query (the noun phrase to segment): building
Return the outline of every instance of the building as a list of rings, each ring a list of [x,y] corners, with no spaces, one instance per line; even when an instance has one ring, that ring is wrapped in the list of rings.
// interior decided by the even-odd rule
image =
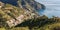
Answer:
[[[1,9],[4,5],[4,3],[0,2],[0,7]]]

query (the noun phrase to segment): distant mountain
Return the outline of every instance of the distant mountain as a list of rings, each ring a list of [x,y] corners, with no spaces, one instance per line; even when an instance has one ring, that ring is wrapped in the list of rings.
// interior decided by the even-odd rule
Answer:
[[[45,7],[43,4],[39,3],[34,0],[19,0],[19,4],[21,5],[20,8],[21,6],[26,8],[26,7],[30,6],[30,8],[35,8],[33,9],[38,10],[43,9],[44,11]]]

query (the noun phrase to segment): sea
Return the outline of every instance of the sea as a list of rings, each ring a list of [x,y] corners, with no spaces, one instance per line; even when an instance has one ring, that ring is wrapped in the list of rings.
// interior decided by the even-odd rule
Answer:
[[[42,10],[41,14],[42,12],[42,14],[47,16],[50,17],[55,16],[56,17],[60,17],[60,0],[34,0],[44,5],[46,8],[45,10]]]

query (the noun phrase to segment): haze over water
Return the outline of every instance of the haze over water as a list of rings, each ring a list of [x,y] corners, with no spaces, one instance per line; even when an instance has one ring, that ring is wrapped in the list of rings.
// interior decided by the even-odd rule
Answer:
[[[60,17],[60,0],[35,0],[38,2],[46,6],[46,9],[41,13],[44,15],[48,16],[49,17],[56,16]]]

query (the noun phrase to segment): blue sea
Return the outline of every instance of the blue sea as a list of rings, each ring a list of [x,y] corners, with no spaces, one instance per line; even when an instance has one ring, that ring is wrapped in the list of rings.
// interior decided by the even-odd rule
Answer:
[[[50,17],[54,16],[59,17],[60,17],[60,0],[35,0],[38,2],[44,5],[45,5],[46,9],[43,11],[42,9],[42,14],[47,16]]]
[[[11,4],[15,6],[17,6],[17,0],[0,0],[1,2]]]

